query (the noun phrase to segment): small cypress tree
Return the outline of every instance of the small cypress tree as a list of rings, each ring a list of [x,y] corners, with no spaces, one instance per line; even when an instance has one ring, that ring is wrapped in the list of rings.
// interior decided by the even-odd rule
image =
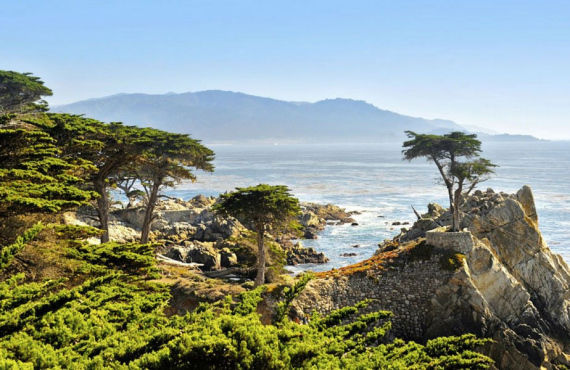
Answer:
[[[265,280],[266,250],[265,251],[264,239],[266,231],[280,227],[288,226],[292,220],[299,214],[300,210],[298,199],[292,196],[287,186],[281,185],[274,185],[260,184],[256,186],[244,188],[237,188],[234,192],[221,195],[221,201],[214,206],[215,211],[223,215],[235,217],[257,233],[258,257],[257,275],[255,281],[256,286],[263,284]]]

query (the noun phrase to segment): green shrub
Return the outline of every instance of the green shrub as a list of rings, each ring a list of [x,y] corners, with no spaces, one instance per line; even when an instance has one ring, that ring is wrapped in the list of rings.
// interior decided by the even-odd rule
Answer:
[[[440,259],[440,265],[442,269],[450,271],[454,271],[458,269],[463,266],[463,262],[465,258],[465,255],[457,252],[449,251],[444,253]]]
[[[10,245],[0,248],[0,269],[1,270],[7,267],[18,252],[19,252],[24,248],[26,244],[33,240],[45,227],[42,223],[38,223],[31,228],[25,231],[21,236],[17,237],[16,241]]]

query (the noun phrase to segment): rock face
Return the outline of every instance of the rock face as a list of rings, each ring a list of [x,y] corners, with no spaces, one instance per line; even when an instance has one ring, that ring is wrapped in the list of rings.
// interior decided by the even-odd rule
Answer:
[[[307,248],[303,247],[302,243],[298,242],[295,245],[289,248],[286,248],[286,265],[293,265],[309,263],[314,263],[319,264],[328,262],[330,260],[322,253],[318,252],[313,248]]]
[[[203,242],[196,241],[192,242],[186,242],[184,246],[172,246],[167,252],[166,256],[173,259],[188,263],[196,263],[201,265],[202,269],[207,271],[220,269],[223,266],[222,261],[222,254],[214,247],[214,243],[210,242]],[[226,267],[230,267],[228,262],[229,258],[229,253],[223,251],[224,253]]]
[[[494,338],[495,342],[484,349],[496,362],[498,368],[517,369],[554,368],[555,363],[570,366],[570,270],[561,257],[552,253],[544,241],[538,227],[538,220],[531,189],[526,186],[515,194],[496,193],[491,190],[476,192],[464,201],[462,209],[465,213],[462,223],[463,232],[455,233],[446,232],[445,226],[450,223],[449,213],[435,206],[407,232],[384,244],[378,253],[368,261],[345,271],[341,269],[311,282],[294,304],[297,314],[302,315],[314,310],[325,312],[368,298],[375,298],[371,309],[386,309],[394,311],[394,329],[397,335],[421,341],[437,336],[471,332],[481,336]]]

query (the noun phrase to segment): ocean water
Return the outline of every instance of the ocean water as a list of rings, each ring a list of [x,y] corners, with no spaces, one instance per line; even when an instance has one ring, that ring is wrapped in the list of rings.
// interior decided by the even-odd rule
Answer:
[[[198,194],[213,195],[239,187],[263,183],[288,185],[299,200],[323,203],[332,203],[361,213],[354,217],[359,225],[328,226],[316,240],[303,240],[304,246],[311,246],[327,255],[331,262],[320,265],[300,265],[288,268],[295,272],[306,270],[321,271],[348,265],[370,257],[377,248],[378,243],[397,234],[401,226],[391,226],[394,221],[414,223],[415,218],[411,206],[424,213],[429,202],[436,202],[445,206],[448,202],[445,187],[440,183],[435,165],[421,159],[410,162],[402,160],[400,143],[388,144],[354,144],[254,145],[210,145],[216,153],[214,174],[197,172],[198,182],[184,183],[169,191],[170,195],[188,199]],[[484,190],[489,187],[512,194],[525,184],[532,186],[538,212],[540,228],[550,248],[570,262],[570,142],[533,142],[529,143],[489,143],[483,145],[483,155],[499,165],[493,178],[478,187]],[[342,253],[357,253],[355,257],[341,257]]]

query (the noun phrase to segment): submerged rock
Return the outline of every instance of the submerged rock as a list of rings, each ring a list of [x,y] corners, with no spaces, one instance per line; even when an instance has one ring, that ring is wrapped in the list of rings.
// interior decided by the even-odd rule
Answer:
[[[339,256],[346,257],[352,257],[357,256],[357,253],[352,252],[350,253],[343,253]]]

